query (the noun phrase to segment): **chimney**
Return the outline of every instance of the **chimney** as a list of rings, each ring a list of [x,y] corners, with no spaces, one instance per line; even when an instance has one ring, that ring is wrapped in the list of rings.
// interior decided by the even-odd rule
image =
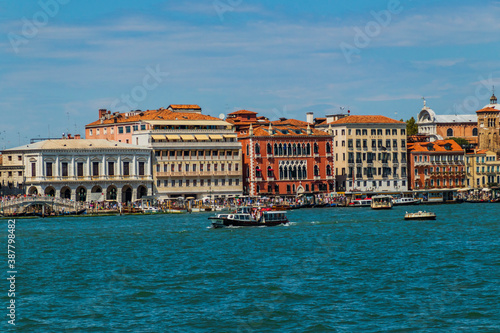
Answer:
[[[105,109],[99,109],[99,118],[101,119],[107,112],[107,110]]]
[[[74,137],[74,139],[78,140],[81,139],[81,135],[80,134],[76,134]]]
[[[326,115],[326,120],[327,124],[329,124],[335,121],[335,116],[333,115]]]
[[[307,112],[306,115],[306,120],[309,124],[313,124],[314,122],[314,113],[312,112]]]

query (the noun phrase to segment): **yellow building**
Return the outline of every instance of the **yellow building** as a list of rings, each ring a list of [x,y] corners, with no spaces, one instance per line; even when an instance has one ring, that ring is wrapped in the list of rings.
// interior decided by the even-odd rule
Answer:
[[[23,193],[24,189],[24,180],[25,180],[23,159],[22,154],[5,152],[0,156],[0,196],[5,195],[11,195],[16,194]]]
[[[394,192],[408,191],[407,172],[406,123],[381,116],[359,116],[355,115],[342,118],[329,124],[334,136],[334,147],[336,184],[338,191],[347,191],[378,192],[387,191]]]
[[[492,151],[482,150],[476,150],[466,154],[466,163],[467,185],[472,188],[479,189],[494,186],[500,184],[500,162],[496,153]]]

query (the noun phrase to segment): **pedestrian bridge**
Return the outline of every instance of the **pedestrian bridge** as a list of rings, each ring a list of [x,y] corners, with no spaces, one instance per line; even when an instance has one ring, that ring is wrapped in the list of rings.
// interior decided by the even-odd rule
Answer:
[[[0,213],[7,215],[25,213],[29,211],[34,211],[38,209],[42,209],[46,212],[73,212],[85,208],[85,202],[77,202],[67,199],[59,198],[48,196],[27,196],[3,201],[1,203]]]

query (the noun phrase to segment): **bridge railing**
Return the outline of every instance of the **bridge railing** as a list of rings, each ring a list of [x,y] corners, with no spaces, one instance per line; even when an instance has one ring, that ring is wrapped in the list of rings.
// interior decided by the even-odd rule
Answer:
[[[15,198],[8,200],[2,200],[0,203],[1,207],[5,208],[17,206],[24,206],[31,203],[37,203],[52,204],[62,206],[82,208],[82,207],[86,206],[86,202],[76,202],[69,199],[60,198],[54,197],[46,197],[30,196],[25,197]]]

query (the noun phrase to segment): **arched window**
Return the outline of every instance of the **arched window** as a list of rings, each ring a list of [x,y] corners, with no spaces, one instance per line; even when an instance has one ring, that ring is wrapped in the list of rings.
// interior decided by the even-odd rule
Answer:
[[[453,130],[452,128],[448,128],[447,131],[447,137],[453,137]]]
[[[302,168],[302,177],[303,179],[307,179],[307,173],[306,168],[304,165]]]
[[[327,142],[326,145],[326,153],[331,153],[331,146],[329,142]]]
[[[474,136],[478,136],[478,129],[476,128],[474,128],[472,132],[473,137]]]
[[[316,164],[314,167],[314,176],[319,176],[319,168]]]
[[[256,187],[256,192],[259,193],[260,193],[260,187],[258,184]]]
[[[297,154],[297,147],[295,143],[293,145],[293,155],[296,156]]]
[[[291,156],[292,154],[292,147],[290,143],[288,145],[288,155]]]
[[[268,166],[267,172],[267,176],[269,177],[273,177],[273,168],[272,170],[271,166]]]
[[[306,154],[307,156],[311,155],[311,146],[309,142],[306,147]]]
[[[331,166],[329,165],[327,165],[326,170],[326,174],[327,176],[331,176]]]
[[[270,143],[268,143],[267,146],[267,153],[268,155],[272,154],[272,147]]]
[[[287,155],[287,145],[286,142],[283,146],[283,155]]]
[[[256,177],[260,178],[262,177],[262,173],[261,173],[262,171],[258,165],[255,169],[255,173]]]
[[[301,145],[299,143],[297,149],[297,154],[299,155],[303,154],[302,153]]]
[[[283,171],[283,167],[281,165],[279,168],[280,179],[283,179],[284,177]]]
[[[259,155],[260,153],[260,146],[257,142],[255,145],[255,154]]]
[[[275,142],[274,147],[274,155],[278,155],[278,146]]]
[[[314,154],[318,154],[319,152],[319,145],[316,143],[314,143]]]
[[[283,154],[283,148],[281,142],[279,145],[279,154],[277,155],[282,156]]]
[[[305,144],[302,144],[302,155],[306,155],[306,148]]]
[[[284,168],[284,178],[287,179],[288,179],[288,168],[286,165]]]
[[[246,148],[246,153],[248,157],[249,155],[249,145],[247,145]]]
[[[297,179],[297,166],[294,166],[292,170],[292,179]]]

